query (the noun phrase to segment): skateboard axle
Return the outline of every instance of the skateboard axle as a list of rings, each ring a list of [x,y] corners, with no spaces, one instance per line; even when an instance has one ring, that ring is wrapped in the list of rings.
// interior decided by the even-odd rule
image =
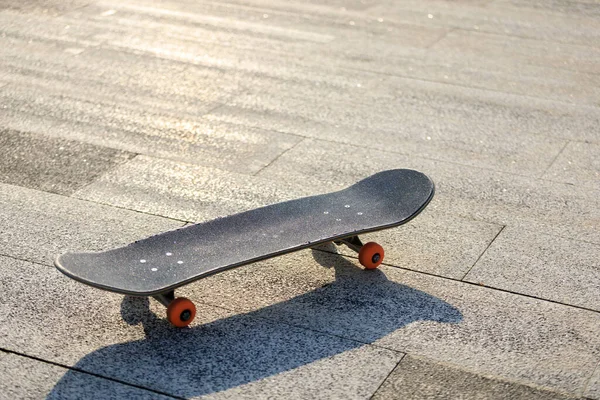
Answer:
[[[358,236],[353,236],[349,238],[342,239],[338,242],[335,243],[338,244],[343,244],[345,245],[354,251],[358,253],[359,253],[362,247],[363,247],[363,243],[361,241]]]
[[[160,303],[166,307],[168,307],[171,302],[175,299],[174,291],[170,291],[165,293],[164,293],[153,296],[153,298],[160,302]]]

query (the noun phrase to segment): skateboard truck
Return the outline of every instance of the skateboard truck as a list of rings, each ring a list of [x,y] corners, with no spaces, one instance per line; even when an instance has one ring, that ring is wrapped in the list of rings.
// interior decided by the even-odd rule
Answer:
[[[375,269],[382,263],[384,256],[384,248],[375,242],[369,242],[364,245],[358,236],[351,236],[351,237],[342,239],[334,242],[337,245],[345,245],[352,250],[358,253],[359,261],[366,269]]]

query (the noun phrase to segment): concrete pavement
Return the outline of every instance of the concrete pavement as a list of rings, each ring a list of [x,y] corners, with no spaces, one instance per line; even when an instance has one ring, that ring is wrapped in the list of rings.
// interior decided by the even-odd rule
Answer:
[[[446,0],[355,0],[297,1],[260,0],[174,1],[3,1],[0,9],[0,398],[423,398],[600,399],[600,5],[595,1]],[[330,245],[271,259],[204,279],[177,291],[195,301],[199,312],[190,329],[176,330],[164,320],[164,308],[153,300],[130,298],[90,288],[64,277],[51,264],[61,251],[102,250],[185,225],[279,201],[340,189],[379,170],[410,167],[427,173],[436,182],[436,196],[424,213],[404,227],[367,235],[387,248],[385,264],[376,271],[362,271],[354,254]]]

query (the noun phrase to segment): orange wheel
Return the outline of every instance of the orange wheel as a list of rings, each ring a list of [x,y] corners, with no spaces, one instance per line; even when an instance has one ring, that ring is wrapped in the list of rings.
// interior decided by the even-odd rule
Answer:
[[[167,308],[167,317],[170,323],[177,327],[184,327],[190,324],[193,320],[195,316],[196,312],[195,306],[192,301],[186,298],[180,297],[182,298],[177,298],[171,302]]]
[[[384,258],[384,251],[383,247],[378,244],[374,242],[370,242],[361,247],[359,254],[359,261],[365,268],[370,269],[374,269],[378,267],[382,262]]]

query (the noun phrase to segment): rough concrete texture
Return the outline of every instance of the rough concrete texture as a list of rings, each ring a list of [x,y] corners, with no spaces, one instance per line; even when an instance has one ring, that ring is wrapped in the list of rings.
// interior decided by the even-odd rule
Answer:
[[[217,121],[211,121],[201,118],[203,114],[227,102],[230,95],[223,94],[229,89],[215,84],[223,73],[194,69],[188,70],[180,63],[170,63],[157,58],[112,51],[86,50],[70,41],[49,46],[33,42],[31,47],[25,40],[8,40],[7,51],[9,58],[5,65],[7,78],[11,82],[0,94],[0,98],[7,109],[2,116],[3,125],[16,129],[60,137],[131,152],[176,159],[241,171],[257,171],[298,141],[299,137]],[[75,130],[62,128],[61,122],[67,120],[80,126]],[[97,96],[93,104],[86,99],[91,90]],[[169,84],[174,76],[180,76],[179,84],[175,87]],[[29,54],[24,54],[19,50],[28,44]],[[132,76],[141,75],[145,78],[132,80]],[[58,104],[51,100],[57,97],[62,98]],[[235,93],[238,89],[236,84],[231,90]],[[79,54],[70,56],[69,50]],[[68,73],[64,72],[66,64]]]
[[[75,371],[59,366],[43,362],[22,356],[8,353],[0,353],[0,373],[2,377],[0,381],[0,399],[39,399],[44,398],[50,400],[72,398],[115,398],[140,399],[157,399],[166,400],[172,398],[154,392],[134,387],[88,374]],[[72,385],[56,385],[64,380],[64,376],[68,376]]]
[[[600,298],[598,294],[600,286],[600,265],[598,257],[600,253],[600,245],[574,241],[556,237],[537,232],[528,232],[521,228],[506,227],[464,279],[475,283],[552,300],[563,303],[600,311]]]
[[[264,178],[229,172],[217,169],[141,156],[103,176],[95,182],[75,193],[75,197],[96,202],[107,201],[110,205],[183,220],[198,222],[274,203],[312,194],[309,188],[283,180],[275,182]]]
[[[595,372],[591,378],[584,393],[585,396],[592,399],[596,399],[600,398],[600,363]]]
[[[600,152],[600,145],[592,143],[570,142],[561,153],[544,175],[544,178],[556,181],[563,182],[575,185],[581,185],[593,187],[598,185],[600,181],[600,160],[598,156]]]
[[[76,141],[72,141],[43,137],[37,137],[29,133],[6,130],[1,130],[0,135],[0,182],[55,193],[68,195],[96,179],[101,175],[115,166],[132,158],[133,154],[96,146],[89,145]]]
[[[2,267],[0,274],[0,346],[5,349],[29,355],[123,382],[186,398],[212,394],[218,397],[249,398],[283,395],[298,398],[364,398],[373,393],[400,360],[401,353],[264,319],[257,315],[235,313],[222,308],[199,304],[196,319],[191,329],[175,329],[164,318],[164,308],[153,300],[125,297],[87,287],[69,279],[53,268],[0,256]],[[57,383],[54,390],[61,392],[76,391],[81,383],[78,375],[68,371]],[[44,287],[40,293],[33,293],[31,287]],[[180,295],[193,294],[184,288]]]
[[[0,368],[9,368],[9,396],[72,398],[156,396],[254,398],[358,398],[438,395],[459,398],[580,396],[600,400],[600,329],[598,263],[600,256],[600,74],[600,5],[592,0],[213,0],[127,0],[0,0],[0,307]],[[175,330],[164,321],[164,308],[154,300],[132,299],[89,288],[60,274],[51,264],[57,253],[76,250],[105,250],[165,230],[278,201],[341,189],[375,172],[392,168],[413,168],[429,174],[436,184],[436,197],[421,215],[403,227],[364,236],[385,246],[387,259],[379,271],[362,271],[352,250],[330,246],[291,254],[216,275],[177,290],[197,302],[199,313],[191,329]],[[12,368],[20,360],[36,371],[28,383],[25,369]]]
[[[376,271],[365,271],[353,260],[319,250],[307,250],[212,276],[188,287],[194,298],[238,312],[252,312],[266,318],[392,349],[411,354],[417,354],[487,374],[575,393],[581,391],[600,358],[600,340],[597,333],[600,328],[600,318],[597,313],[455,281],[389,267],[381,267]]]
[[[565,400],[576,398],[565,394],[544,390],[507,381],[502,381],[459,369],[443,364],[436,363],[420,358],[405,356],[375,395],[373,400],[394,399],[454,399],[458,398],[466,400],[485,399],[540,400]]]
[[[118,209],[93,203],[11,185],[0,184],[0,226],[4,226],[0,241],[0,254],[50,265],[58,254],[69,251],[98,251],[117,246],[121,246],[150,235],[181,227],[184,223],[126,210]]]

